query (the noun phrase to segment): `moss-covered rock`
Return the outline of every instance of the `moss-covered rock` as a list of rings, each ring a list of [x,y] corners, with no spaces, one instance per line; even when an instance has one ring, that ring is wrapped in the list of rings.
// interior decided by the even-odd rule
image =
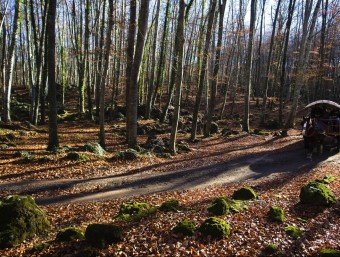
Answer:
[[[266,255],[270,255],[276,253],[278,250],[278,246],[274,244],[268,244],[264,249],[264,254]]]
[[[69,160],[76,161],[81,161],[79,162],[86,161],[89,159],[88,156],[82,153],[76,152],[69,152],[65,158]]]
[[[102,248],[109,244],[110,244],[121,241],[123,238],[123,231],[121,227],[115,225],[109,224],[90,224],[86,229],[85,234],[85,238],[87,242],[91,245],[95,247]]]
[[[176,235],[177,234],[185,236],[192,236],[194,233],[196,229],[196,223],[189,219],[185,219],[181,221],[173,228],[172,232],[173,231]]]
[[[276,221],[283,222],[284,220],[284,210],[282,208],[275,206],[271,206],[269,211],[268,214],[269,218],[274,221]]]
[[[244,187],[240,189],[235,191],[233,194],[232,198],[238,200],[249,200],[258,199],[258,197],[255,191],[250,187]]]
[[[340,257],[340,251],[335,249],[325,248],[324,250],[323,248],[320,252],[320,257]]]
[[[329,184],[333,182],[336,178],[337,177],[333,176],[329,175],[331,176],[326,176],[321,180],[316,180],[316,182],[319,182],[325,184]]]
[[[211,122],[210,131],[211,134],[215,134],[218,133],[219,127],[217,123],[215,122]]]
[[[224,197],[219,197],[214,200],[214,202],[208,207],[208,211],[214,215],[223,215],[227,214],[231,211],[237,213],[241,210],[245,208],[244,202],[240,200],[228,199],[230,198]]]
[[[106,152],[99,143],[95,142],[91,142],[93,143],[88,143],[84,145],[84,149],[85,151],[93,153],[97,155],[102,156],[106,154]]]
[[[14,195],[3,198],[0,202],[0,248],[12,247],[20,243],[25,240],[33,237],[38,234],[42,234],[47,233],[48,229],[50,228],[50,224],[45,214],[36,204],[34,200],[31,196],[25,196]]]
[[[199,228],[199,230],[202,234],[204,236],[210,236],[215,239],[221,239],[230,234],[230,227],[228,223],[222,219],[214,217],[212,217],[207,219],[203,222],[203,223]]]
[[[81,229],[74,227],[68,227],[70,228],[66,228],[62,229],[57,233],[55,241],[60,242],[66,242],[75,240],[80,239],[84,239],[84,233]]]
[[[138,159],[139,153],[134,149],[131,148],[123,151],[118,152],[115,156],[114,159],[123,160],[133,160]]]
[[[51,245],[47,242],[43,242],[35,245],[30,249],[25,252],[26,255],[30,256],[34,254],[37,254],[48,248]]]
[[[35,158],[32,154],[27,151],[17,151],[16,153],[15,151],[14,157],[18,157],[23,158],[24,162],[30,162],[34,160]]]
[[[147,216],[157,211],[156,207],[152,207],[148,204],[143,202],[126,202],[128,203],[123,203],[120,207],[119,213],[115,216],[114,215],[114,219],[126,221],[138,221]]]
[[[179,201],[175,199],[170,199],[172,200],[169,200],[161,204],[160,209],[161,211],[168,212],[176,212],[180,210],[180,206]]]
[[[300,230],[301,229],[295,226],[286,226],[285,228],[286,234],[290,236],[295,239],[299,238],[302,234],[302,231]]]
[[[213,204],[208,207],[208,211],[214,215],[224,215],[230,212],[230,206],[228,202],[227,202],[225,197],[219,197],[214,200]]]
[[[305,204],[329,206],[336,203],[336,201],[337,201],[335,196],[329,188],[323,183],[318,182],[314,181],[303,187],[302,188],[300,192],[300,202]]]

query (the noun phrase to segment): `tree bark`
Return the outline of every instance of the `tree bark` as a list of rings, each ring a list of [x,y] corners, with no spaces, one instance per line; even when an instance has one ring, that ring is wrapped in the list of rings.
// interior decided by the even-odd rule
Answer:
[[[174,56],[177,60],[176,73],[175,79],[176,91],[174,103],[175,106],[170,138],[169,147],[170,152],[174,155],[176,154],[176,142],[178,126],[178,122],[180,114],[180,107],[182,87],[183,69],[183,65],[184,45],[185,39],[184,35],[185,31],[185,22],[186,4],[184,0],[180,0],[179,13],[176,31],[176,39],[174,52]]]
[[[245,78],[246,76],[245,82],[247,83],[246,87],[245,100],[245,105],[243,123],[243,131],[248,132],[249,134],[250,128],[249,122],[250,106],[250,93],[252,81],[252,59],[253,42],[255,30],[256,12],[256,10],[257,0],[251,0],[250,22],[249,37],[248,45],[247,50],[247,56],[245,70]]]
[[[218,34],[217,45],[216,49],[214,67],[213,72],[213,76],[211,84],[210,96],[209,107],[207,117],[207,123],[206,121],[204,136],[206,137],[210,136],[210,131],[212,119],[214,115],[215,103],[217,89],[218,75],[219,70],[220,66],[221,50],[222,45],[223,27],[224,16],[227,0],[223,0],[223,2],[219,1],[219,21]]]
[[[299,101],[300,92],[305,83],[306,79],[305,80],[305,75],[307,68],[307,64],[309,61],[309,53],[311,46],[311,40],[313,35],[319,9],[321,4],[321,0],[317,1],[311,20],[309,19],[311,14],[313,0],[306,0],[306,4],[304,16],[303,25],[302,38],[299,45],[300,47],[298,60],[296,74],[295,73],[296,80],[293,97],[292,108],[287,119],[284,129],[284,133],[290,128],[294,126],[294,119],[295,119]]]
[[[114,22],[113,15],[113,0],[109,0],[109,7],[108,26],[106,32],[105,54],[104,55],[104,64],[103,71],[101,76],[100,95],[100,113],[99,117],[100,125],[99,142],[101,146],[105,149],[106,145],[105,132],[104,121],[105,123],[105,92],[106,80],[108,71],[110,55],[111,41],[112,43],[111,35]]]
[[[20,21],[19,17],[20,13],[21,0],[16,0],[15,3],[15,8],[13,22],[13,26],[11,38],[11,44],[9,45],[8,52],[8,61],[6,67],[5,75],[4,100],[3,107],[4,105],[3,111],[4,109],[4,121],[7,123],[11,123],[11,113],[10,109],[11,99],[12,81],[13,77],[13,71],[15,60],[15,55],[17,39],[17,32]]]
[[[46,54],[47,59],[48,71],[49,103],[49,136],[47,150],[55,150],[59,145],[58,137],[57,114],[56,88],[55,78],[56,80],[55,71],[55,30],[56,8],[56,0],[49,0],[48,12],[47,25],[47,38],[48,46]]]
[[[207,29],[206,34],[205,43],[202,60],[202,64],[200,72],[199,85],[197,94],[195,102],[193,117],[192,125],[191,138],[192,141],[196,140],[197,131],[198,115],[201,103],[202,94],[203,94],[204,85],[205,77],[207,66],[208,54],[211,42],[212,28],[215,15],[216,4],[217,0],[212,0],[210,4],[210,8],[209,12]]]
[[[136,46],[133,60],[132,69],[130,74],[130,78],[127,102],[127,140],[129,148],[136,148],[137,144],[137,123],[138,93],[138,78],[142,59],[144,48],[145,40],[147,32],[148,24],[149,4],[149,0],[142,0],[139,14],[138,23],[138,29]]]

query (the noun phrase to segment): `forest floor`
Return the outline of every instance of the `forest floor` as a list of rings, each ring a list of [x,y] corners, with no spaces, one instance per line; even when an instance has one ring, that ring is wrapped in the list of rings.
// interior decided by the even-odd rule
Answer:
[[[117,160],[114,157],[117,152],[126,148],[121,131],[123,124],[117,123],[113,125],[107,125],[107,154],[100,158],[88,153],[88,159],[83,161],[73,161],[66,158],[67,153],[63,152],[52,154],[45,151],[48,135],[46,127],[26,129],[21,125],[14,129],[1,129],[1,135],[14,134],[13,144],[0,150],[0,197],[12,194],[31,194],[46,213],[52,225],[51,233],[46,237],[37,237],[22,244],[15,248],[0,251],[0,256],[87,256],[160,256],[261,256],[265,247],[271,243],[278,245],[279,249],[275,256],[317,256],[319,250],[326,247],[340,249],[340,240],[339,203],[329,208],[310,207],[299,204],[299,193],[302,186],[316,179],[321,179],[327,175],[335,176],[336,180],[329,186],[339,200],[340,193],[340,155],[326,151],[321,155],[314,154],[313,161],[308,160],[304,153],[302,138],[299,130],[290,130],[288,137],[280,137],[274,132],[262,135],[240,133],[226,137],[218,134],[208,138],[202,138],[196,143],[190,143],[191,151],[167,158],[161,158],[149,153],[142,155],[136,160],[129,161]],[[136,223],[123,223],[125,240],[102,249],[93,249],[83,241],[63,243],[53,241],[57,232],[62,228],[76,226],[85,229],[90,223],[115,223],[113,216],[117,214],[122,203],[132,201],[143,201],[156,206],[169,199],[177,199],[183,207],[183,211],[172,213],[157,212]],[[171,233],[171,229],[182,219],[190,218],[200,225],[210,215],[206,209],[217,196],[231,196],[234,191],[243,186],[252,186],[259,195],[259,200],[247,202],[248,209],[239,213],[220,216],[231,225],[231,235],[222,240],[202,239],[198,232],[193,236],[181,238]],[[59,127],[60,145],[77,149],[87,143],[97,141],[98,126],[92,122],[63,122]],[[283,207],[286,217],[283,224],[269,221],[266,214],[272,205]],[[304,233],[299,239],[292,239],[284,233],[286,225],[298,225]],[[49,246],[37,253],[28,252],[29,249],[41,242],[49,242]],[[17,154],[19,152],[29,152],[34,158],[28,160]],[[140,144],[145,144],[147,135],[139,136]],[[189,137],[185,134],[181,134],[182,139]]]

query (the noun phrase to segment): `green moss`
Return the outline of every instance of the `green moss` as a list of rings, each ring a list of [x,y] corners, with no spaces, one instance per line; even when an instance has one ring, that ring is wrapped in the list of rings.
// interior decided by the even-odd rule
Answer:
[[[216,218],[217,217],[213,217],[205,220],[203,224],[200,226],[199,230],[202,234],[204,236],[210,236],[215,239],[221,239],[230,234],[230,227],[228,223],[222,219]]]
[[[135,150],[131,148],[130,149],[126,149],[128,150],[118,152],[115,156],[114,159],[123,160],[133,160],[138,159],[139,154],[138,151]]]
[[[208,211],[214,215],[223,215],[227,214],[231,211],[235,213],[237,213],[246,208],[243,201],[242,200],[238,200],[230,199],[226,197],[219,197],[214,200],[214,202],[208,207]]]
[[[289,226],[285,227],[286,234],[294,238],[295,239],[299,238],[302,234],[302,232],[298,227],[294,226]]]
[[[340,257],[340,251],[335,249],[325,248],[324,250],[323,248],[320,252],[320,257]]]
[[[161,211],[168,212],[176,212],[180,210],[180,206],[179,201],[175,199],[171,199],[171,200],[165,202],[161,204],[160,209]]]
[[[114,219],[125,221],[140,221],[142,218],[147,216],[157,211],[158,210],[154,207],[150,207],[147,203],[141,202],[130,202],[126,203],[123,203],[120,207],[119,213],[115,216],[114,215]]]
[[[264,253],[267,255],[273,254],[277,252],[278,250],[278,246],[274,244],[270,244],[266,246],[264,250]]]
[[[71,241],[79,239],[84,239],[84,233],[81,229],[73,227],[68,227],[70,228],[65,228],[60,230],[57,234],[55,241],[62,242],[64,242]]]
[[[316,181],[310,183],[302,188],[300,192],[300,202],[305,204],[318,205],[329,206],[336,203],[336,201],[337,201],[335,196],[329,188],[323,183],[317,182]]]
[[[194,233],[196,229],[196,226],[195,222],[194,222],[189,219],[185,219],[176,224],[178,225],[176,225],[173,229],[173,232],[176,234],[180,234],[186,236],[192,236]]]
[[[329,184],[333,182],[334,180],[335,182],[336,177],[334,176],[326,176],[321,180],[316,180],[316,182],[319,182],[325,184]]]
[[[3,198],[0,202],[0,248],[12,247],[18,244],[27,239],[31,238],[37,234],[46,234],[50,226],[50,225],[45,214],[36,204],[34,200],[31,196],[24,196],[14,195]]]
[[[219,197],[214,200],[213,204],[208,207],[208,211],[214,215],[224,215],[230,212],[230,206],[228,202],[227,202],[225,197]]]
[[[276,221],[283,222],[284,220],[284,210],[282,208],[275,206],[271,206],[269,211],[268,213],[269,217],[271,220]]]
[[[9,146],[6,144],[0,144],[0,150],[4,150],[8,148]]]
[[[101,156],[105,155],[106,153],[106,152],[99,143],[93,142],[94,143],[89,143],[84,146],[84,150],[95,154]]]
[[[71,152],[67,154],[66,159],[74,161],[78,161],[83,162],[81,161],[86,161],[88,160],[88,156],[85,155],[81,153],[77,152]]]
[[[30,249],[26,252],[30,255],[37,254],[48,248],[50,245],[49,243],[45,242],[41,243],[35,245]]]
[[[254,129],[254,132],[253,133],[257,135],[268,136],[270,133],[267,131],[262,130],[258,129]]]
[[[86,241],[91,245],[98,248],[102,248],[109,244],[110,244],[121,241],[123,238],[123,231],[121,227],[115,225],[109,224],[91,224],[86,228],[85,235]]]
[[[234,192],[232,198],[238,200],[247,200],[258,199],[258,197],[255,191],[250,187],[244,187]]]

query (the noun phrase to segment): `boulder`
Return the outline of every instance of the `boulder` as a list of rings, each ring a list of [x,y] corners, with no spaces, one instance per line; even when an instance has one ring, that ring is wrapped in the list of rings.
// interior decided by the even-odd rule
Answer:
[[[300,202],[304,204],[316,205],[329,206],[336,203],[336,198],[332,191],[328,188],[326,184],[315,181],[301,188],[300,195]]]
[[[205,236],[210,236],[215,239],[221,239],[230,234],[230,227],[228,223],[222,219],[214,217],[213,217],[206,219],[202,225],[200,226],[199,231]]]
[[[110,244],[121,241],[123,238],[123,231],[121,227],[115,225],[109,224],[90,224],[86,229],[85,234],[85,238],[88,243],[93,246],[99,248],[103,248],[109,244]]]
[[[50,227],[50,224],[45,214],[36,204],[32,196],[28,196],[12,195],[1,199],[0,204],[0,248],[6,248],[15,246],[19,244],[25,240],[33,237],[33,236],[47,233]]]

